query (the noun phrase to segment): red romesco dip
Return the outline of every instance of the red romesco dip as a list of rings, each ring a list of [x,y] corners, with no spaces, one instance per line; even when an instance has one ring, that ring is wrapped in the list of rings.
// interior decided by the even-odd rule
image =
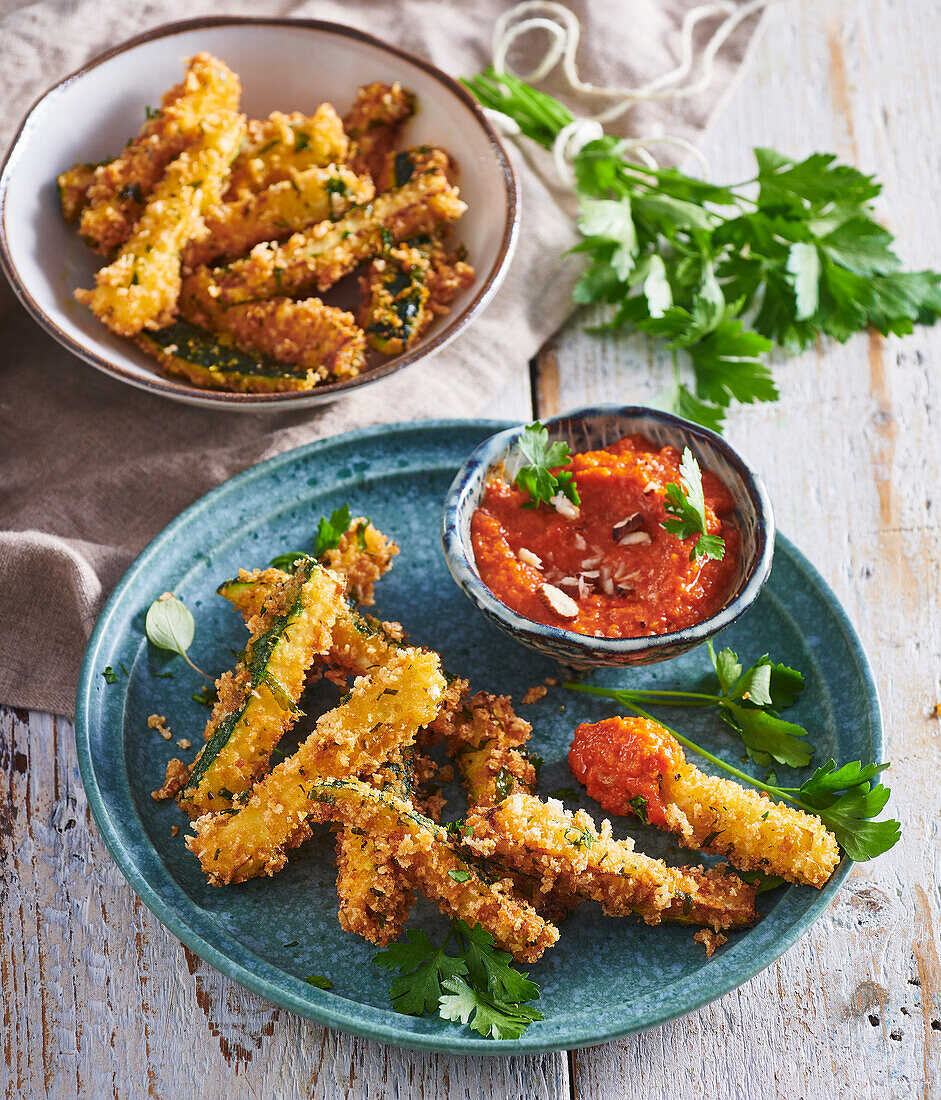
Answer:
[[[685,757],[681,746],[662,726],[644,719],[614,717],[594,723],[577,726],[569,755],[569,766],[574,776],[585,785],[588,794],[608,812],[615,815],[636,814],[649,824],[666,827],[662,777],[668,781],[685,769]]]
[[[529,619],[591,636],[621,638],[666,634],[711,617],[726,603],[740,554],[740,535],[730,520],[734,505],[724,484],[710,471],[702,470],[707,530],[725,538],[725,556],[720,562],[702,557],[689,561],[695,537],[682,542],[662,528],[667,483],[680,483],[680,452],[673,446],[658,448],[637,433],[600,450],[573,455],[565,468],[572,471],[581,500],[576,514],[567,516],[548,505],[525,509],[530,497],[498,476],[491,477],[472,519],[472,541],[480,578],[506,606]],[[560,590],[574,601],[578,614],[560,614],[547,599],[544,583]]]

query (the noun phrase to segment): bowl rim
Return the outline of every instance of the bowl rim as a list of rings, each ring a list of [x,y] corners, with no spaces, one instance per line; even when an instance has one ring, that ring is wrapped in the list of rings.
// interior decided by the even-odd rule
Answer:
[[[526,423],[507,428],[488,438],[470,454],[449,488],[443,507],[441,535],[445,556],[453,579],[477,607],[520,638],[538,646],[549,643],[576,656],[621,657],[652,649],[663,649],[681,643],[688,649],[707,640],[739,618],[754,602],[770,575],[776,530],[772,503],[763,481],[726,439],[712,430],[664,410],[646,406],[609,403],[581,407],[540,420],[548,428],[561,422],[607,416],[644,416],[709,443],[724,456],[740,478],[758,518],[755,562],[737,595],[712,616],[676,631],[633,638],[597,637],[530,620],[509,608],[486,586],[469,560],[458,532],[458,522],[473,489],[525,429]]]
[[[21,304],[39,325],[70,352],[93,367],[139,389],[211,407],[230,408],[288,409],[317,399],[317,404],[378,381],[434,354],[457,337],[480,314],[502,284],[514,252],[519,233],[521,195],[519,181],[506,150],[476,99],[457,81],[426,59],[351,26],[324,20],[301,18],[217,15],[169,22],[145,31],[102,52],[48,88],[30,106],[19,124],[0,167],[0,265]],[[140,375],[88,348],[65,331],[33,298],[16,264],[6,230],[8,188],[22,151],[21,143],[40,108],[63,92],[74,82],[111,59],[146,43],[199,29],[232,26],[301,28],[314,32],[338,35],[360,41],[420,68],[461,101],[484,134],[502,175],[506,200],[506,214],[498,254],[478,291],[462,312],[453,316],[424,346],[406,352],[351,379],[328,383],[309,390],[266,394],[242,393],[205,389],[158,375]]]

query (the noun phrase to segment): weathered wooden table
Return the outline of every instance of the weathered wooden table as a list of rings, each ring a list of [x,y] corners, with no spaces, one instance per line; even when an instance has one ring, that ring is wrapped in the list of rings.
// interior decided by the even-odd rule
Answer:
[[[439,1057],[389,1048],[326,1030],[265,1003],[213,970],[171,937],[132,894],[98,836],[81,790],[70,723],[45,714],[0,712],[0,761],[7,795],[0,809],[0,950],[6,1095],[20,1097],[337,1097],[549,1100],[657,1097],[901,1098],[941,1096],[941,993],[938,807],[941,725],[934,713],[941,696],[941,549],[938,536],[941,507],[941,326],[902,340],[860,337],[843,346],[823,345],[778,367],[781,403],[736,412],[728,435],[765,475],[781,527],[809,556],[839,594],[872,657],[885,708],[895,814],[903,821],[903,842],[878,862],[860,866],[812,932],[772,967],[727,997],[655,1031],[573,1054],[506,1059]],[[935,0],[793,0],[771,12],[751,67],[703,144],[717,178],[745,179],[751,145],[768,144],[797,155],[827,148],[879,175],[886,185],[882,211],[911,267],[938,265],[941,249],[941,83],[936,62],[939,28]],[[668,366],[642,341],[598,340],[571,324],[534,365],[507,364],[507,386],[486,412],[522,418],[600,399],[644,403],[666,383]]]

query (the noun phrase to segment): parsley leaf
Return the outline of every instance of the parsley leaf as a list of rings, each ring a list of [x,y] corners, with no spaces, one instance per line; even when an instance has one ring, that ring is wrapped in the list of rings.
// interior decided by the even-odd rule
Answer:
[[[468,1025],[484,1037],[505,1040],[519,1039],[530,1023],[544,1018],[539,1011],[525,1004],[510,1004],[497,1000],[470,986],[460,977],[446,979],[444,983],[445,994],[441,997],[439,1013],[443,1019]]]
[[[577,506],[581,501],[571,472],[559,469],[569,461],[570,451],[567,444],[559,440],[548,443],[548,430],[537,421],[525,426],[517,444],[518,450],[527,463],[521,466],[514,479],[514,484],[531,497],[523,508],[536,508],[541,503],[549,503],[560,494]]]
[[[721,561],[725,552],[725,543],[721,537],[708,534],[706,526],[704,494],[700,467],[690,449],[685,447],[680,466],[681,484],[670,482],[666,487],[664,508],[674,518],[664,521],[662,527],[682,541],[698,534],[689,555],[690,562],[701,556]]]
[[[328,977],[321,975],[312,975],[304,978],[305,982],[320,989],[329,990],[333,988],[333,983]]]
[[[111,665],[107,665],[101,675],[104,677],[107,684],[114,684],[119,680]]]
[[[312,557],[320,559],[328,551],[337,547],[342,536],[347,530],[351,521],[351,515],[349,505],[345,504],[338,509],[333,510],[328,519],[325,515],[320,518]]]
[[[391,944],[372,958],[376,964],[389,970],[399,970],[399,975],[390,986],[389,996],[396,1011],[404,1014],[415,1015],[436,1011],[442,994],[442,983],[449,978],[467,973],[466,963],[460,958],[447,955],[443,952],[448,940],[436,948],[422,929],[411,929],[406,931],[404,939]]]

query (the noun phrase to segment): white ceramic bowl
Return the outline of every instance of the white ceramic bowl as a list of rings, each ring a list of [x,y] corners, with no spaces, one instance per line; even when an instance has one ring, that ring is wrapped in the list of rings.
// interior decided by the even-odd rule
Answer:
[[[25,117],[0,175],[0,263],[23,304],[52,336],[93,366],[132,385],[189,403],[229,409],[284,409],[319,405],[388,375],[444,347],[478,315],[500,285],[515,245],[519,206],[516,180],[504,149],[471,95],[458,83],[427,62],[351,28],[319,21],[212,17],[165,25],[106,52],[47,92]],[[162,375],[154,363],[130,341],[114,335],[71,297],[75,287],[90,285],[102,260],[87,248],[60,214],[56,174],[78,161],[95,161],[115,154],[142,125],[146,107],[159,104],[162,93],[180,80],[185,59],[204,49],[219,57],[239,74],[243,88],[242,107],[252,117],[265,117],[273,110],[312,112],[321,102],[330,101],[343,115],[362,83],[400,81],[417,93],[420,108],[405,130],[403,144],[439,143],[448,149],[460,167],[459,187],[469,208],[455,227],[455,239],[464,244],[477,275],[446,317],[436,322],[415,347],[394,358],[376,360],[377,366],[352,380],[324,385],[307,393],[239,394],[208,391]]]

